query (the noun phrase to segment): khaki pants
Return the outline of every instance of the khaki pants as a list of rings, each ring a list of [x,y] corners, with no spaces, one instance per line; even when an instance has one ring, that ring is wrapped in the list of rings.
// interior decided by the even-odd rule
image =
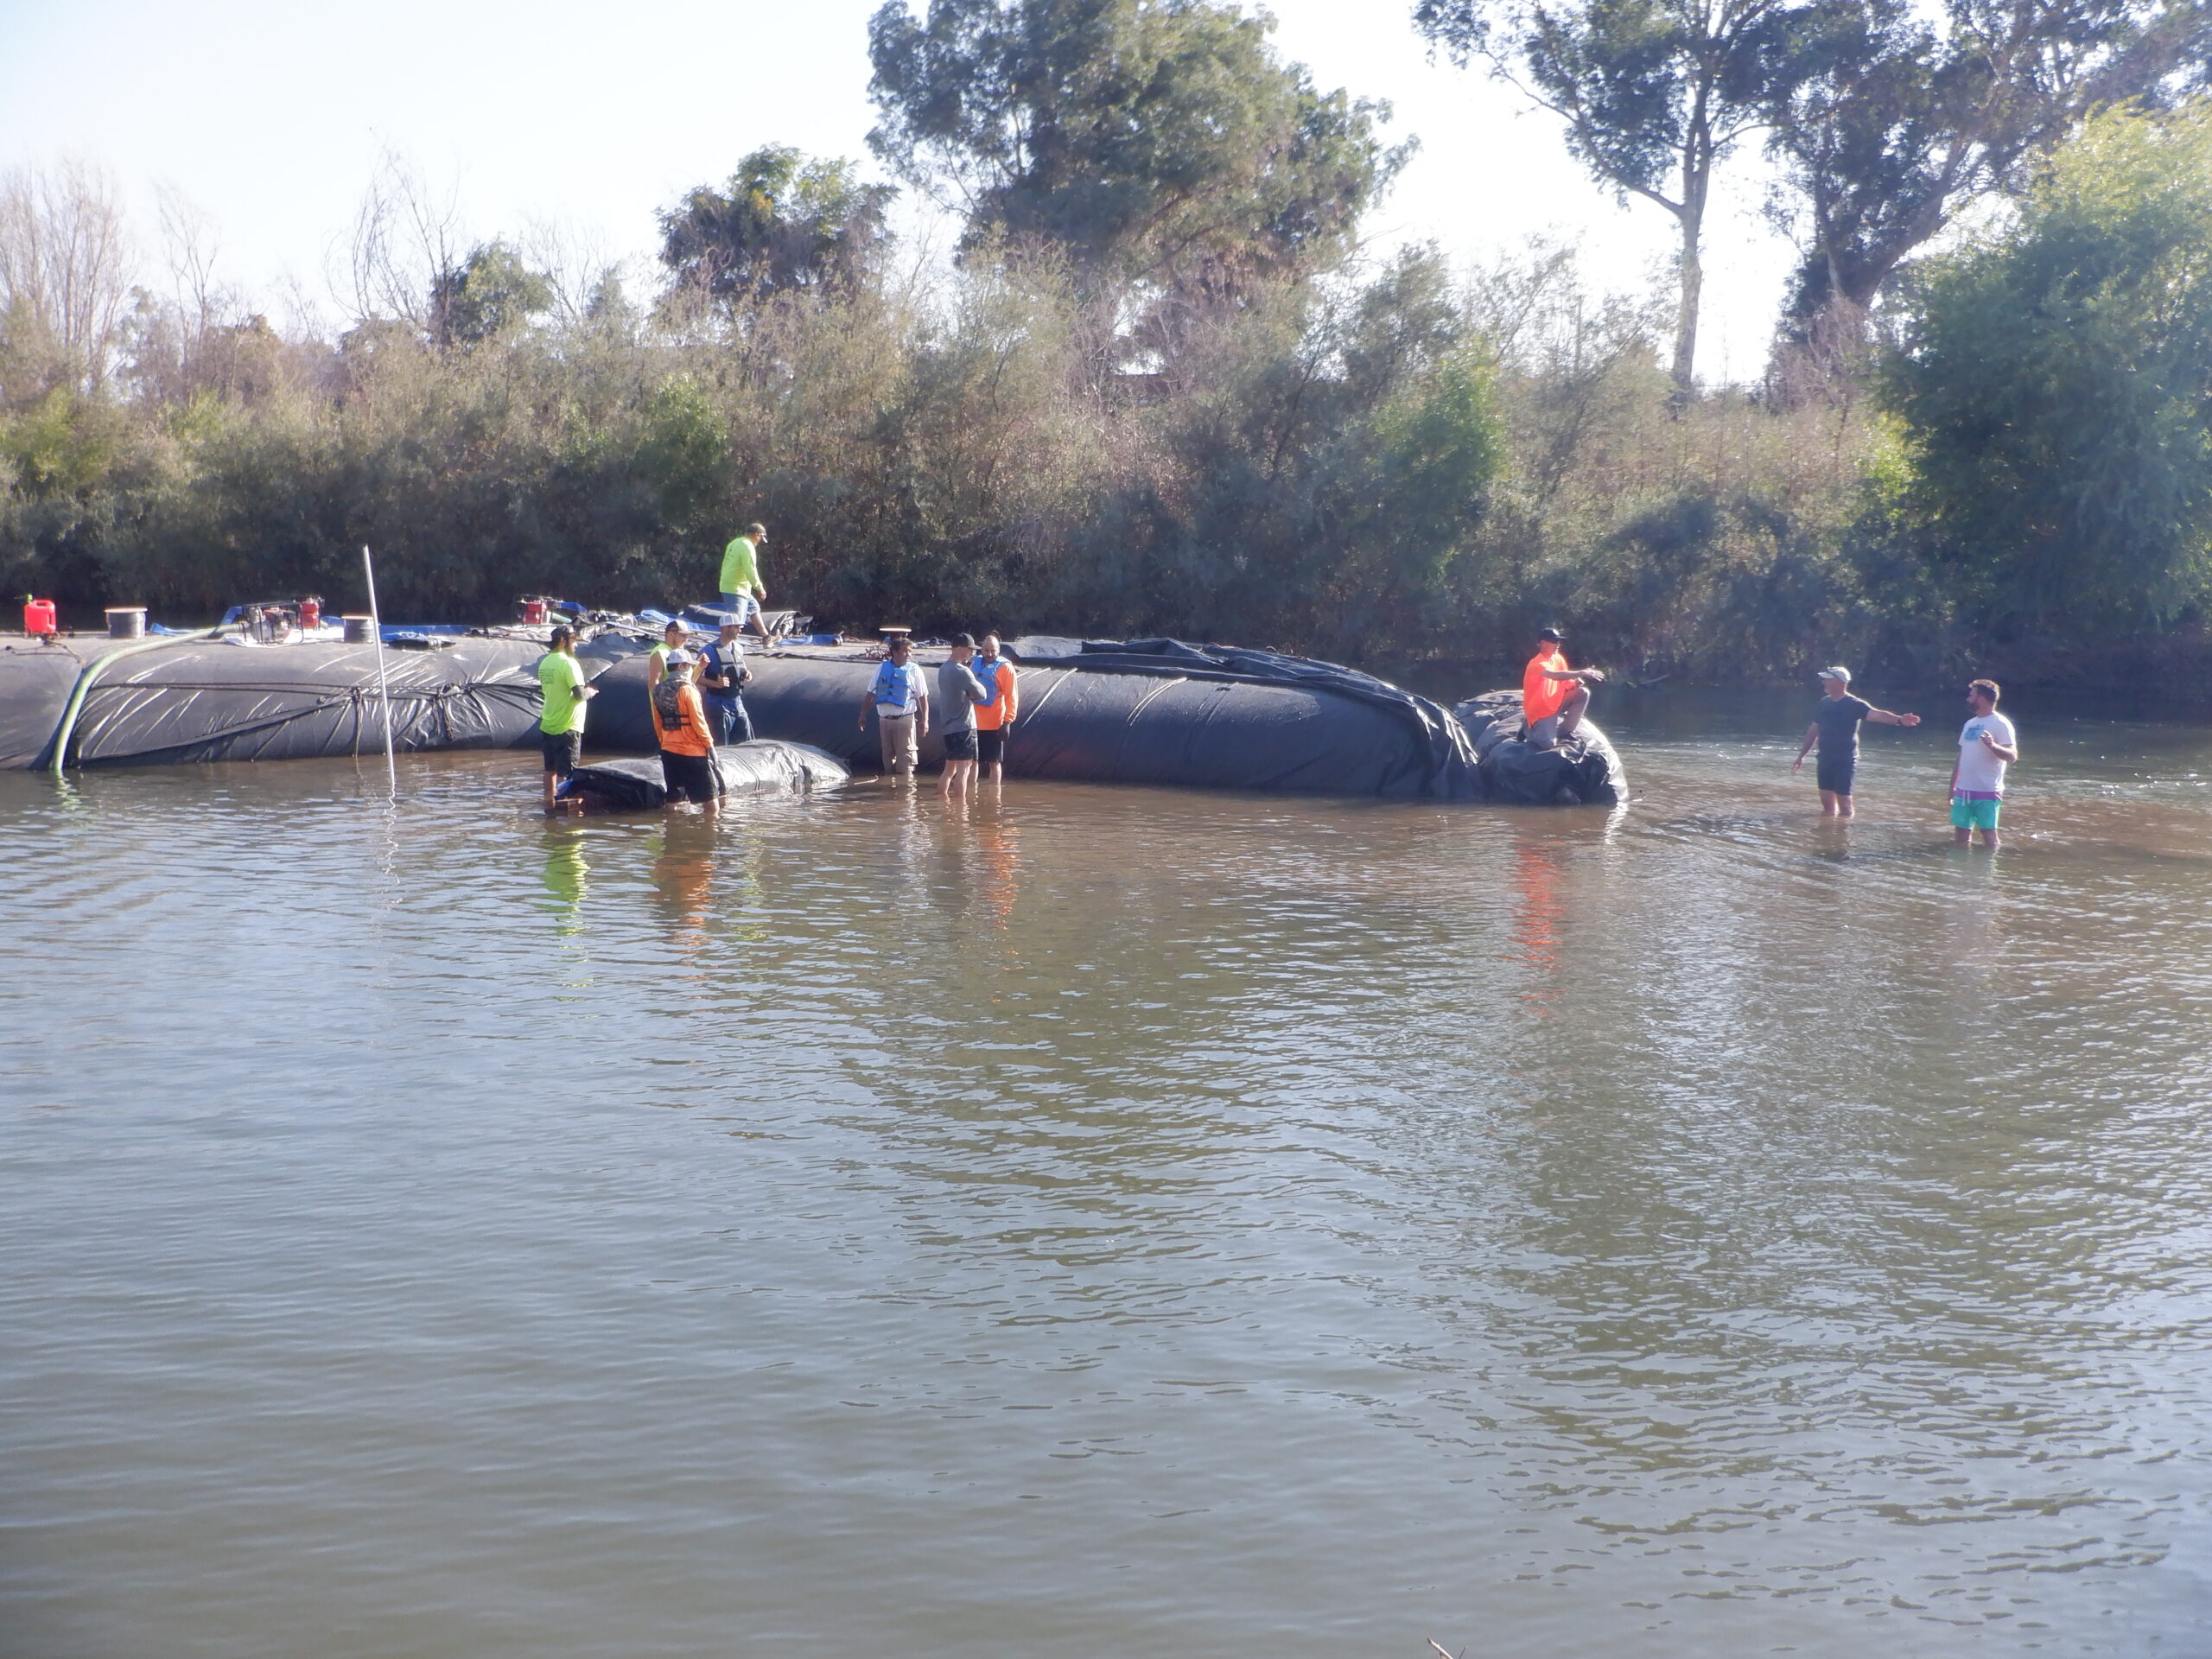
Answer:
[[[882,769],[887,772],[914,772],[918,763],[917,715],[895,715],[885,714],[879,705],[878,715]]]
[[[1556,713],[1534,722],[1528,728],[1527,741],[1530,748],[1548,750],[1556,747],[1560,741],[1571,737],[1578,728],[1590,700],[1587,687],[1579,685]]]

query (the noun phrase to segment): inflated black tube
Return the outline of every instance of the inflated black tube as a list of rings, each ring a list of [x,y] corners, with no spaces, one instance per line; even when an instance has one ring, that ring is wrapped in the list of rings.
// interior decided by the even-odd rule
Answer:
[[[264,647],[182,642],[117,662],[88,687],[70,740],[70,764],[92,766],[348,755],[382,747],[374,646],[312,644]],[[534,671],[543,648],[524,641],[464,638],[448,649],[389,656],[395,747],[410,751],[518,747],[533,743],[542,701]],[[60,652],[0,652],[0,765],[35,765],[48,751],[80,664]]]
[[[1024,660],[1020,668],[1020,713],[1008,751],[1007,770],[1016,777],[1469,801],[1491,798],[1472,742],[1452,714],[1367,675],[1300,659],[1149,641]],[[863,648],[754,655],[745,700],[756,734],[808,744],[866,771],[880,761],[875,722],[859,719],[878,664]],[[647,663],[632,657],[598,673],[588,739],[593,748],[651,748],[654,740],[646,704]],[[932,731],[919,745],[925,766],[942,759],[942,736]],[[934,690],[937,663],[925,661],[923,671]],[[1530,799],[1516,786],[1504,798]]]
[[[0,650],[0,769],[20,770],[38,766],[45,759],[86,659],[62,645],[46,647],[12,644]]]
[[[850,779],[849,770],[834,757],[803,744],[769,740],[758,740],[744,744],[716,748],[713,757],[724,794],[733,797],[809,793],[840,787]],[[590,810],[613,811],[643,810],[665,807],[668,798],[658,758],[606,760],[577,768],[560,792],[581,798]]]
[[[1387,711],[1318,690],[1175,677],[1082,671],[1069,668],[1026,665],[1020,670],[1020,711],[1005,764],[1014,776],[1236,789],[1411,797],[1422,794],[1431,770],[1426,747]],[[875,771],[881,759],[875,722],[859,725],[863,699],[877,665],[861,658],[754,657],[744,700],[756,734],[811,745],[861,770]],[[653,743],[646,706],[645,664],[622,662],[596,677],[588,740],[594,747],[645,747]],[[942,760],[942,737],[933,730],[919,744],[923,766]],[[1469,765],[1457,798],[1474,798],[1474,767]],[[935,688],[935,664],[925,668]]]

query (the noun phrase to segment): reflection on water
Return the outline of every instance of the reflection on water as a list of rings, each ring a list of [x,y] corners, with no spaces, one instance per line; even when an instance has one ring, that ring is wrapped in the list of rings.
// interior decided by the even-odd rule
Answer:
[[[11,1048],[0,1117],[0,1656],[683,1656],[807,1645],[951,1655],[1453,1652],[1529,1654],[2190,1652],[2212,1649],[2207,1546],[2212,947],[2212,745],[2181,728],[2036,726],[1998,859],[1949,847],[1942,730],[1869,747],[1856,823],[1828,825],[1788,772],[1796,709],[1624,735],[1640,798],[1623,813],[1478,811],[1014,785],[948,807],[930,788],[547,824],[528,755],[418,759],[387,813],[380,770],[307,763],[0,780],[10,887],[42,903],[0,988]]]
[[[1512,855],[1516,902],[1513,941],[1515,957],[1526,971],[1521,998],[1536,1018],[1547,1017],[1559,988],[1563,910],[1559,891],[1562,848],[1536,823],[1518,823]]]

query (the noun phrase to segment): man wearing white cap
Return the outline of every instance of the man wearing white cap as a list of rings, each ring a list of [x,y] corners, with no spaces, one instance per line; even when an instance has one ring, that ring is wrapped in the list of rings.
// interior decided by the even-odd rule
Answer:
[[[1859,747],[1859,727],[1861,721],[1910,728],[1920,724],[1919,715],[1884,711],[1850,692],[1851,673],[1847,668],[1838,664],[1820,671],[1819,677],[1824,696],[1817,706],[1792,767],[1793,775],[1801,770],[1806,753],[1819,742],[1816,775],[1823,817],[1849,819],[1853,816],[1853,791]]]

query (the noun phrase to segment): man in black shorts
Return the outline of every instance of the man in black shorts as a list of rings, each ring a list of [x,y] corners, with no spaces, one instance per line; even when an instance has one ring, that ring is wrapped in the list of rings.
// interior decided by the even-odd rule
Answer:
[[[670,806],[687,800],[699,804],[711,817],[717,811],[721,791],[714,755],[714,739],[696,683],[698,658],[687,650],[678,649],[668,653],[664,677],[649,695],[651,713],[659,742],[664,781]]]
[[[1853,794],[1859,748],[1859,727],[1861,721],[1910,728],[1920,724],[1917,715],[1887,712],[1850,693],[1851,675],[1848,669],[1839,664],[1819,671],[1823,693],[1792,766],[1793,775],[1801,770],[1806,753],[1817,742],[1816,782],[1821,794],[1823,817],[1849,819],[1854,815]]]
[[[976,766],[977,731],[974,709],[989,695],[971,668],[976,642],[971,635],[963,632],[954,635],[948,660],[939,666],[937,715],[945,757],[940,791],[947,798],[964,798]]]
[[[562,800],[557,791],[581,762],[581,747],[585,719],[585,702],[596,695],[575,654],[575,632],[564,625],[552,630],[550,650],[536,670],[544,699],[539,728],[543,760],[543,802],[545,812],[555,813]]]

